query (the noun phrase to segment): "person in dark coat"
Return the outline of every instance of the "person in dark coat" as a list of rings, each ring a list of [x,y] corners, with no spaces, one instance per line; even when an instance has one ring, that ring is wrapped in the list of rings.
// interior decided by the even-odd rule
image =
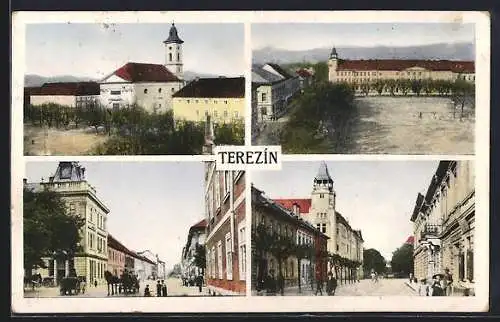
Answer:
[[[203,277],[201,274],[197,276],[196,280],[196,284],[198,287],[200,294],[202,291],[203,281]]]
[[[284,278],[281,272],[280,272],[278,276],[277,282],[277,286],[279,291],[281,295],[284,295],[284,285],[285,283]]]
[[[316,283],[316,290],[315,295],[319,294],[317,293],[319,292],[321,296],[322,294],[322,290],[323,292],[322,288],[323,282],[321,276],[317,276]]]
[[[150,297],[151,295],[149,287],[149,285],[146,285],[144,292],[144,296],[146,297]]]
[[[274,271],[272,268],[269,272],[267,277],[265,281],[265,285],[266,293],[269,295],[275,295],[276,293],[276,281],[274,275]]]
[[[167,287],[165,282],[164,281],[163,279],[162,281],[162,295],[163,297],[167,297]]]
[[[336,294],[335,293],[337,286],[337,280],[333,275],[331,271],[328,275],[327,286],[327,294],[332,296]]]
[[[161,297],[162,295],[161,296],[162,290],[162,286],[160,280],[158,280],[156,286],[156,295],[157,297]]]

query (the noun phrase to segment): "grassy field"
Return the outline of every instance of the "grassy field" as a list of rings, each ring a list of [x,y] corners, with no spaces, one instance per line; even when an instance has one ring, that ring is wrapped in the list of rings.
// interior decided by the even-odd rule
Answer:
[[[24,124],[24,155],[88,155],[98,145],[106,141],[109,137],[104,134],[98,134],[86,129],[73,129],[69,130],[57,129],[48,129]]]

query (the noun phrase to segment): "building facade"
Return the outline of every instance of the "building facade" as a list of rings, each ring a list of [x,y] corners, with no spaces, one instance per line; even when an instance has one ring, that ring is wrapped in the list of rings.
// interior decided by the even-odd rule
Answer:
[[[153,278],[153,272],[155,271],[154,267],[157,265],[155,263],[147,258],[136,253],[135,254],[134,252],[135,256],[133,256],[134,262],[134,272],[137,276],[140,281],[144,281]]]
[[[207,223],[205,248],[206,246],[206,269],[205,280],[210,293],[224,295],[244,295],[246,291],[247,253],[247,237],[245,207],[245,190],[246,184],[245,171],[216,171],[215,161],[205,162],[205,219]],[[206,126],[204,154],[213,154],[213,123],[208,115]]]
[[[144,258],[146,260],[143,260],[144,266],[144,271],[146,278],[147,279],[151,279],[155,280],[159,278],[158,269],[158,262],[159,260],[158,255],[149,250],[145,250],[143,251],[137,252],[137,256],[138,255]]]
[[[182,120],[198,122],[205,121],[209,115],[214,123],[230,123],[236,121],[243,122],[245,115],[245,77],[232,78],[220,77],[218,78],[197,78],[189,83],[179,91],[173,95],[173,111],[175,120]]]
[[[292,75],[286,71],[280,66],[276,64],[267,63],[261,66],[256,65],[252,66],[252,83],[259,84],[256,90],[257,100],[257,109],[258,113],[257,118],[260,121],[274,120],[283,115],[289,105],[292,98],[300,89],[300,81],[297,75]]]
[[[134,258],[135,254],[110,234],[108,234],[108,271],[114,275],[119,277],[126,271],[130,273],[134,272]]]
[[[54,175],[50,177],[48,182],[25,184],[27,188],[38,190],[43,189],[48,189],[59,193],[69,209],[70,214],[80,216],[85,219],[85,224],[82,229],[80,244],[81,251],[64,261],[58,260],[54,257],[48,257],[44,259],[47,265],[47,269],[39,269],[34,273],[40,273],[42,278],[52,277],[57,284],[62,278],[71,274],[85,277],[87,282],[93,283],[97,280],[98,284],[105,283],[104,273],[107,269],[108,253],[108,242],[107,217],[110,211],[104,203],[98,198],[96,189],[85,180],[85,168],[80,166],[78,162],[60,162]]]
[[[435,274],[444,273],[444,269],[449,269],[454,279],[453,289],[457,292],[474,292],[474,238],[475,216],[475,171],[473,161],[441,161],[431,180],[425,195],[418,193],[411,219],[414,225],[414,274],[417,279],[430,278]]]
[[[400,60],[396,59],[352,60],[346,60],[340,58],[335,47],[333,47],[330,55],[328,61],[329,74],[328,75],[329,81],[333,83],[345,83],[356,84],[356,91],[362,90],[362,84],[372,84],[379,80],[439,80],[454,81],[457,79],[461,79],[471,82],[475,82],[475,65],[473,61],[430,60]],[[385,88],[383,93],[389,93],[389,89]],[[396,95],[400,93],[396,90]]]
[[[315,286],[314,282],[318,279],[325,280],[327,272],[327,243],[328,237],[323,233],[301,217],[297,207],[292,210],[285,208],[279,203],[265,196],[264,192],[252,186],[252,237],[252,280],[251,288],[258,291],[262,289],[265,278],[270,272],[274,272],[274,278],[283,277],[284,287],[297,285],[300,279],[302,287]],[[267,243],[268,238],[262,236],[275,236],[279,239],[289,240],[292,244],[287,253],[281,258],[277,257],[278,249]],[[308,245],[307,253],[300,254],[299,246]]]
[[[172,109],[172,95],[184,86],[183,75],[183,52],[182,48],[184,42],[178,35],[177,29],[173,23],[169,32],[169,37],[164,41],[165,53],[165,60],[164,64],[156,64],[129,62],[112,73],[103,78],[100,82],[100,103],[107,108],[118,108],[129,107],[136,104],[150,112],[164,112]]]
[[[301,90],[303,90],[308,87],[312,85],[313,81],[313,73],[314,72],[309,69],[301,68],[296,71],[299,81],[299,86]]]
[[[273,200],[285,208],[300,213],[301,217],[327,236],[329,237],[327,244],[327,249],[328,253],[337,255],[348,260],[358,263],[355,273],[358,278],[362,278],[363,248],[364,243],[361,231],[353,229],[349,223],[342,214],[336,211],[336,193],[333,187],[333,180],[330,175],[326,163],[323,162],[320,166],[317,174],[313,180],[313,186],[311,198],[301,199],[275,199]],[[332,266],[327,269],[332,269]]]
[[[197,257],[198,248],[201,247],[205,248],[205,244],[207,223],[206,219],[204,219],[190,227],[186,244],[183,249],[182,256],[181,264],[182,270],[182,275],[184,278],[193,279],[199,275],[205,275],[205,268],[197,266],[195,260],[196,255]]]
[[[69,107],[82,107],[98,103],[100,92],[98,83],[94,82],[58,82],[56,83],[45,83],[39,87],[31,87],[25,89],[25,100],[29,97],[28,103],[35,106],[46,104],[56,104]]]

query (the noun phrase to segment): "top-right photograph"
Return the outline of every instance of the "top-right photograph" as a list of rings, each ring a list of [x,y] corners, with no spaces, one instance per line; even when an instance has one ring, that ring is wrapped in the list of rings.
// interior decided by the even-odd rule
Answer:
[[[474,155],[476,106],[475,97],[475,25],[471,23],[258,23],[251,27],[252,51],[252,145],[281,145],[283,153],[290,154],[451,154]]]

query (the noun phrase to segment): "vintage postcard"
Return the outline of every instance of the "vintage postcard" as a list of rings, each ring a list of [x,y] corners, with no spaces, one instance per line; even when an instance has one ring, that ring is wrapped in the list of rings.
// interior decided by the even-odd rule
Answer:
[[[12,86],[12,202],[11,213],[12,247],[12,313],[101,313],[362,312],[483,312],[489,309],[489,177],[490,17],[482,12],[325,11],[191,12],[20,12],[13,13]]]

